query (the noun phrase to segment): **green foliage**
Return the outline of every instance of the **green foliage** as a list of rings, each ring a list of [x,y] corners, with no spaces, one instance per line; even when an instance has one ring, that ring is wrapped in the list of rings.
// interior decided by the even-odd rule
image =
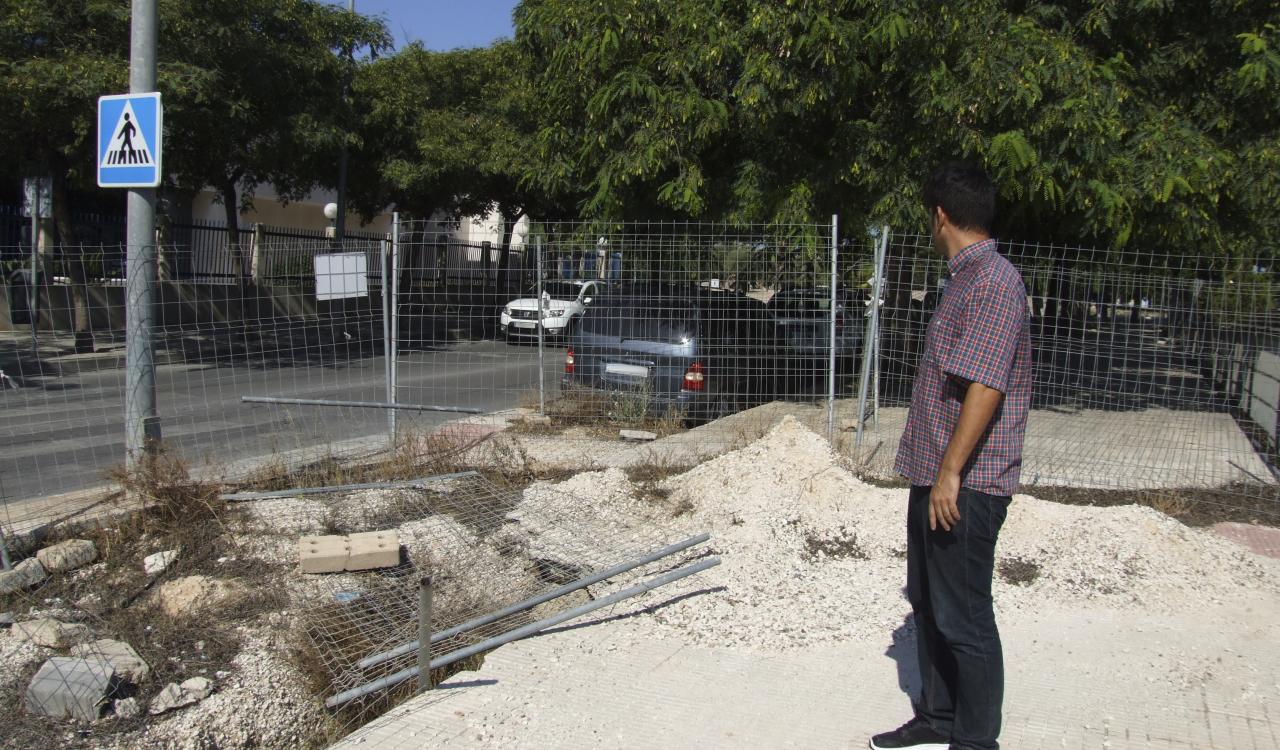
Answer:
[[[731,2],[612,0],[526,0],[517,11],[517,43],[531,59],[544,117],[528,179],[537,185],[577,196],[586,215],[616,218],[669,215],[786,224],[842,213],[848,226],[885,222],[904,228],[923,224],[918,186],[933,164],[955,156],[983,161],[996,180],[1002,197],[1003,233],[1071,244],[1089,243],[1236,257],[1277,245],[1280,60],[1275,41],[1280,12],[1273,3],[1247,0],[1205,0],[1199,3],[1017,2],[974,0],[958,3],[750,0]]]

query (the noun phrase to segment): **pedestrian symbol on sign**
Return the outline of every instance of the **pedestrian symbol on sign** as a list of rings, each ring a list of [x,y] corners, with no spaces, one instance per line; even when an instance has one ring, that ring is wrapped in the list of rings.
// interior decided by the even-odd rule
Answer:
[[[126,103],[123,109],[105,160],[105,165],[149,164],[153,162],[144,137],[139,132],[133,121],[133,110],[130,104]],[[137,144],[133,143],[135,137],[139,138]]]

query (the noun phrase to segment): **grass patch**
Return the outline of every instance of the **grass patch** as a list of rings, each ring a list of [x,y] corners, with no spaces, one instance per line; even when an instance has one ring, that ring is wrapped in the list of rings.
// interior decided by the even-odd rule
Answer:
[[[509,429],[518,434],[545,435],[559,434],[569,428],[584,429],[589,436],[616,440],[619,429],[632,429],[648,431],[663,437],[682,432],[686,429],[686,415],[678,409],[667,409],[660,412],[654,411],[649,392],[645,387],[611,392],[586,389],[562,391],[557,397],[545,400],[545,415],[549,421],[535,420],[517,420]]]
[[[625,467],[624,471],[630,481],[636,485],[641,498],[662,506],[668,506],[674,518],[694,511],[693,503],[687,499],[677,503],[671,503],[672,490],[662,484],[668,479],[693,469],[692,465],[677,460],[667,453],[650,449],[644,461]]]

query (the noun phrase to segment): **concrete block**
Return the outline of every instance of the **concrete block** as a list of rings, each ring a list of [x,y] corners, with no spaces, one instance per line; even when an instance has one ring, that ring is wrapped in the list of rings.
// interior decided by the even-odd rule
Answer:
[[[102,660],[113,669],[116,675],[135,684],[141,684],[150,674],[149,666],[128,643],[110,639],[102,639],[76,645],[71,648],[71,655],[90,660]]]
[[[44,663],[34,677],[26,690],[25,703],[27,710],[33,714],[88,722],[97,719],[101,708],[111,691],[114,674],[110,666],[98,661],[91,661],[74,657],[53,657]]]
[[[321,573],[340,572],[344,570],[350,553],[349,545],[346,536],[304,536],[299,539],[299,555],[303,573]]]
[[[39,584],[45,580],[47,576],[45,569],[37,559],[29,558],[15,565],[12,570],[0,572],[0,595],[6,595],[18,592]]]
[[[400,549],[397,532],[393,531],[379,531],[353,534],[348,537],[350,554],[345,569],[349,571],[354,571],[390,567],[400,564]]]
[[[11,635],[14,639],[50,648],[65,648],[93,637],[90,628],[84,625],[64,623],[52,618],[38,618],[38,619],[17,623],[12,628]]]
[[[652,432],[638,430],[622,429],[620,433],[621,438],[628,440],[647,441],[657,440],[657,434]]]
[[[36,555],[38,560],[48,572],[66,572],[92,563],[97,557],[96,549],[92,541],[82,540],[70,540],[39,550]]]
[[[0,613],[0,628],[9,628],[15,623],[14,615],[10,612]]]

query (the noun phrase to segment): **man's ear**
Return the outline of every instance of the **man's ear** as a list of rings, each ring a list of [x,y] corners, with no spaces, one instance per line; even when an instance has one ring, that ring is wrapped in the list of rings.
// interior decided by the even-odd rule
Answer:
[[[931,219],[940,230],[942,228],[949,223],[949,218],[941,205],[939,205],[934,207],[934,211]]]

